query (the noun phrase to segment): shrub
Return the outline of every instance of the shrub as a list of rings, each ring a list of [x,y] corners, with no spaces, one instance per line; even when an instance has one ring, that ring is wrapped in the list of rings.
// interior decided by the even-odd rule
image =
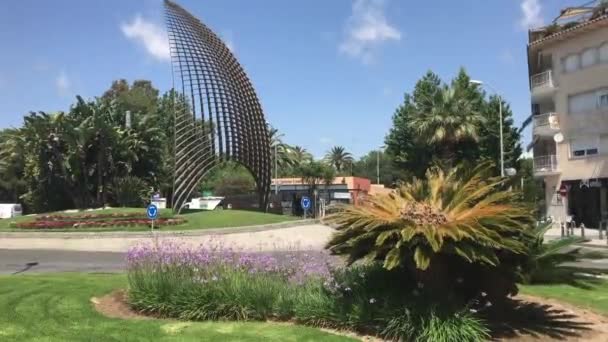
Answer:
[[[462,310],[458,312],[443,312],[434,307],[423,309],[416,313],[408,309],[404,309],[400,314],[396,314],[385,323],[385,328],[382,332],[383,337],[393,340],[400,339],[406,341],[429,342],[445,342],[486,341],[490,336],[489,331],[485,326],[482,320],[476,317],[468,310]]]
[[[585,282],[580,282],[581,278],[585,279],[585,277],[581,277],[579,268],[564,265],[567,263],[574,263],[583,259],[598,259],[607,257],[607,253],[597,252],[585,252],[575,245],[585,241],[585,239],[580,237],[567,237],[546,242],[544,236],[547,231],[553,225],[550,223],[534,227],[531,232],[531,237],[527,243],[527,250],[525,262],[522,266],[521,281],[527,284],[550,283],[567,283],[573,285],[583,285]],[[601,274],[604,272],[586,269],[585,274]]]
[[[127,257],[129,288],[129,301],[135,310],[158,316],[189,320],[291,320],[311,326],[341,328],[379,335],[392,339],[430,341],[434,338],[453,337],[444,341],[476,341],[486,336],[481,321],[475,320],[474,314],[448,311],[440,313],[427,309],[427,295],[414,283],[409,273],[398,270],[386,271],[380,263],[359,264],[346,268],[329,266],[333,263],[327,254],[318,252],[285,253],[279,258],[269,253],[246,253],[217,243],[193,248],[172,242],[137,245],[129,251]],[[405,308],[410,315],[403,316]]]
[[[527,228],[533,221],[531,210],[516,203],[519,193],[503,190],[504,180],[487,177],[492,165],[484,164],[469,172],[460,168],[447,173],[438,168],[428,169],[425,181],[414,179],[411,183],[402,185],[394,194],[369,197],[359,206],[345,206],[338,212],[329,216],[327,221],[335,225],[338,231],[327,245],[333,253],[346,255],[350,263],[360,259],[379,260],[387,270],[402,268],[424,286],[433,290],[438,300],[445,300],[461,306],[485,292],[494,300],[516,293],[517,268],[526,250],[524,242]]]
[[[113,197],[117,204],[122,207],[142,207],[150,195],[150,188],[146,182],[138,177],[130,176],[119,178],[115,178],[112,183],[111,190]]]

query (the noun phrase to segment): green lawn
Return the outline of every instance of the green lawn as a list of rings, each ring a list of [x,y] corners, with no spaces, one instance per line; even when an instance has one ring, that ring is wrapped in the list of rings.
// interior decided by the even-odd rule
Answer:
[[[566,285],[534,285],[520,286],[521,292],[525,294],[541,297],[550,298],[569,303],[573,305],[592,310],[601,314],[608,315],[608,281],[596,281],[588,284],[589,288],[583,288]]]
[[[297,218],[285,215],[277,215],[251,211],[231,210],[217,210],[213,211],[195,211],[184,213],[178,216],[188,220],[185,224],[161,227],[161,230],[187,230],[216,228],[237,227],[254,225],[278,223],[288,221],[296,220]],[[49,214],[75,215],[93,213],[99,214],[120,213],[141,213],[145,218],[145,208],[114,208],[94,211],[86,211],[78,213],[51,213]],[[150,229],[146,227],[142,226],[140,227],[114,227],[92,228],[64,229],[48,229],[44,231],[145,231]],[[0,219],[0,231],[30,231],[33,229],[20,229],[13,226],[16,223],[34,220],[35,216],[25,216],[11,219]],[[174,217],[170,209],[165,209],[160,212],[160,217]]]
[[[0,341],[265,341],[269,342],[300,341],[356,341],[349,338],[330,334],[312,328],[269,323],[244,323],[224,322],[190,323],[165,320],[124,320],[107,318],[94,310],[90,301],[91,297],[104,295],[114,289],[126,287],[126,275],[90,274],[59,274],[57,275],[26,275],[0,276]]]

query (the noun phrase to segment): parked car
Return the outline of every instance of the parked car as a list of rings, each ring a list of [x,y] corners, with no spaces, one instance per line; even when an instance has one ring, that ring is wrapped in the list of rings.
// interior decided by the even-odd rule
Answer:
[[[10,218],[23,215],[22,214],[22,208],[21,204],[11,203],[7,204],[0,204],[0,218]]]
[[[219,210],[223,209],[222,204],[224,197],[205,196],[205,197],[192,198],[190,202],[188,202],[185,206],[186,209],[190,209],[213,210]]]

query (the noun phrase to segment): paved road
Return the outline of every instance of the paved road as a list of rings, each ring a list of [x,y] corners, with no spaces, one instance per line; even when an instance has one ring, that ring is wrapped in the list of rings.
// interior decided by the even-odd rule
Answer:
[[[45,250],[38,249],[28,250],[0,249],[0,274],[25,273],[79,272],[122,272],[125,268],[125,254],[121,252],[101,252],[79,251]],[[608,259],[603,259],[599,260],[590,260],[581,262],[576,265],[582,268],[598,268],[608,270]],[[286,252],[277,251],[273,253],[279,257]]]
[[[125,266],[125,254],[113,252],[85,252],[53,250],[12,250],[0,249],[0,274],[25,273],[71,272],[119,272],[124,270]]]

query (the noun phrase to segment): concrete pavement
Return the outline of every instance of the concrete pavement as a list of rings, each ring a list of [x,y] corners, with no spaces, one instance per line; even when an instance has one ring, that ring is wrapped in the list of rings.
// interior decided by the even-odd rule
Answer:
[[[48,233],[43,236],[37,235],[30,237],[11,237],[5,233],[0,239],[0,249],[23,250],[52,250],[75,251],[108,252],[125,252],[132,246],[138,243],[157,240],[161,241],[166,239],[192,245],[197,245],[209,243],[219,243],[249,251],[304,250],[321,250],[333,232],[332,228],[318,224],[308,224],[294,227],[216,235],[212,234],[186,235],[164,234],[151,233],[145,234],[117,236],[100,234],[91,234],[83,236],[76,236],[64,235],[56,236]]]

